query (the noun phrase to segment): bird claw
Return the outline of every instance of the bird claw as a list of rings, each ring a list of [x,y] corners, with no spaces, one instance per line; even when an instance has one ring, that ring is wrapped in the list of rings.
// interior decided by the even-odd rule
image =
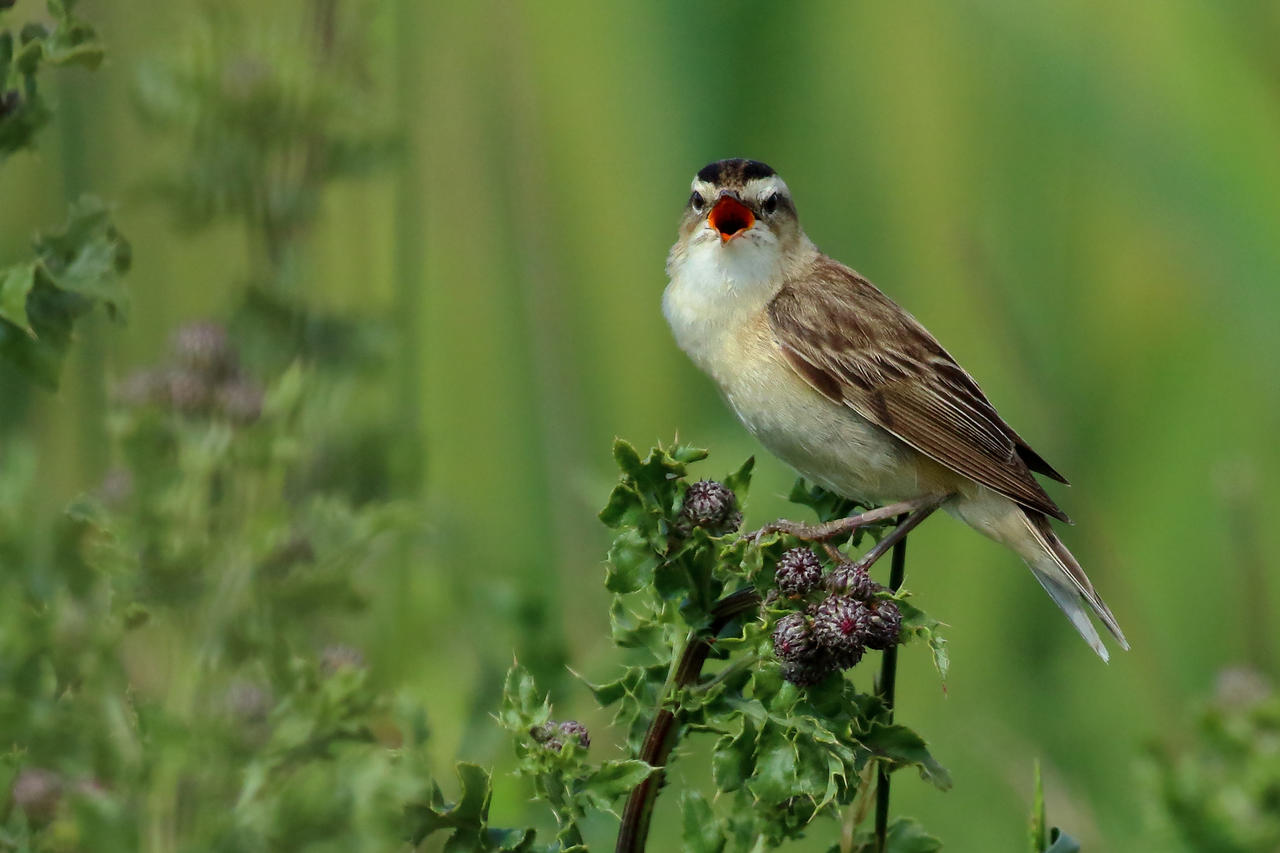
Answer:
[[[802,541],[820,543],[831,553],[830,541],[853,532],[868,525],[896,519],[900,516],[923,509],[931,511],[941,504],[950,495],[941,495],[914,499],[871,509],[855,515],[816,524],[807,524],[781,519],[763,526],[752,535],[753,544],[759,545],[764,536],[774,533],[786,533]]]

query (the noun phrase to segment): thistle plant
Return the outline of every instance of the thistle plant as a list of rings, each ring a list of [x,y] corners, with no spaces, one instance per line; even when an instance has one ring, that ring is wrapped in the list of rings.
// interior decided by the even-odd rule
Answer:
[[[582,817],[593,809],[620,810],[617,851],[645,850],[655,800],[669,786],[668,772],[677,756],[704,755],[692,745],[710,745],[711,793],[691,788],[679,792],[683,849],[691,851],[760,850],[810,835],[829,839],[834,851],[929,851],[940,844],[908,817],[871,826],[877,773],[910,768],[944,791],[951,781],[918,734],[891,719],[891,710],[867,660],[875,649],[894,649],[900,641],[926,643],[941,673],[948,664],[938,622],[911,604],[909,592],[877,584],[846,555],[866,537],[882,534],[884,525],[865,526],[821,556],[784,531],[747,531],[740,527],[753,461],[718,481],[690,479],[689,468],[708,454],[690,446],[658,447],[643,456],[622,440],[613,449],[621,476],[599,518],[615,533],[604,582],[611,593],[611,636],[623,663],[613,679],[589,685],[598,704],[614,710],[614,724],[622,729],[627,757],[593,764],[587,750],[550,723],[552,707],[520,667],[510,672],[500,721],[515,739],[518,772],[534,779],[538,797],[549,806],[558,826],[556,840],[540,844],[532,830],[498,830],[488,826],[488,777],[471,765],[461,765],[462,799],[453,805],[440,796],[410,809],[417,822],[414,841],[446,829],[459,849],[586,850]],[[800,483],[791,498],[824,521],[849,515],[848,502]]]

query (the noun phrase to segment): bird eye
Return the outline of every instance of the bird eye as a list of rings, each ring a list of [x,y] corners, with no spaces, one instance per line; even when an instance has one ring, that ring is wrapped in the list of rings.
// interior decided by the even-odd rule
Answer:
[[[701,193],[694,191],[691,196],[690,201],[691,207],[695,213],[701,213],[705,206],[705,200]]]
[[[779,202],[778,193],[772,193],[764,199],[761,208],[763,213],[770,215],[776,212]]]

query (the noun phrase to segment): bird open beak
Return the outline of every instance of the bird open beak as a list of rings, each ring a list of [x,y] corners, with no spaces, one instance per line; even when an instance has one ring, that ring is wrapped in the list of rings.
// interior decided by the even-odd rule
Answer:
[[[723,244],[752,227],[755,217],[749,208],[730,195],[723,195],[708,214],[707,223],[718,232]]]

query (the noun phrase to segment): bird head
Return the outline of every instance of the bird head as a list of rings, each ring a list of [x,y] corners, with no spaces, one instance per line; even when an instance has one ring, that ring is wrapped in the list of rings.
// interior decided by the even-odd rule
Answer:
[[[786,253],[798,243],[802,234],[789,190],[783,180],[765,163],[743,159],[726,159],[709,164],[698,172],[693,181],[681,224],[681,237],[690,250],[732,253]]]

